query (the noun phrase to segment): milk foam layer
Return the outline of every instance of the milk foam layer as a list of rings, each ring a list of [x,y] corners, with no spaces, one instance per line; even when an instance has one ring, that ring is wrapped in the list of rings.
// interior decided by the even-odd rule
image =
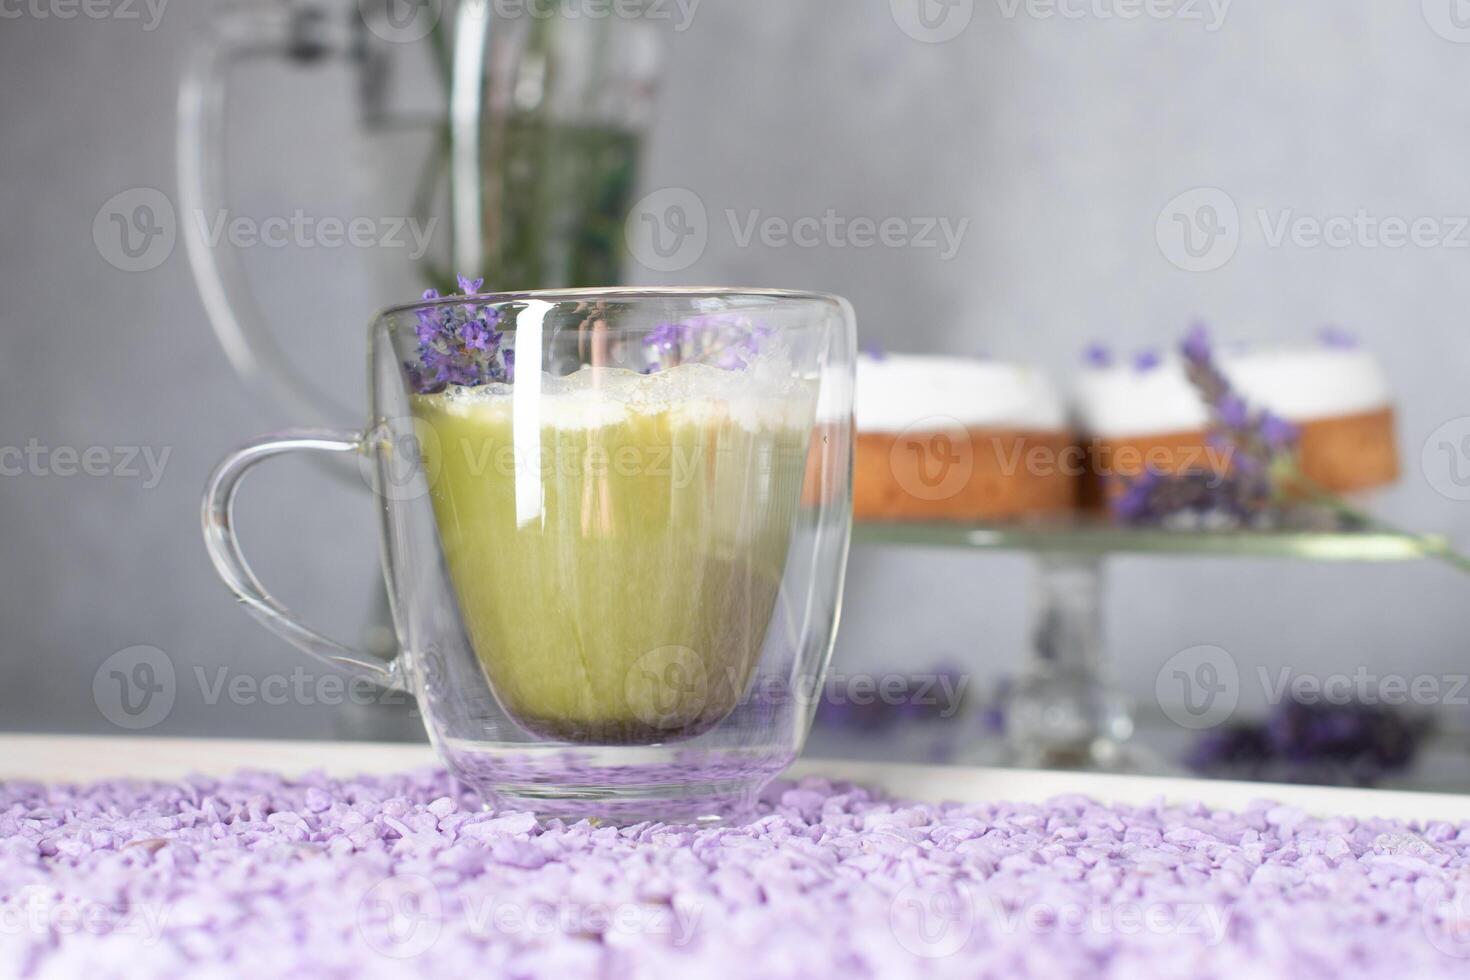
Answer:
[[[670,414],[675,420],[695,424],[733,424],[750,432],[810,428],[817,395],[817,382],[763,372],[725,370],[704,364],[690,363],[646,375],[622,368],[585,367],[568,376],[541,375],[539,391],[523,379],[513,385],[495,384],[473,387],[449,386],[441,397],[441,409],[451,415],[488,420],[507,418],[517,410],[535,412],[542,425],[567,430],[579,430],[617,425],[636,415]]]
[[[880,358],[864,357],[857,362],[854,414],[859,431],[901,432],[913,426],[1018,429],[1032,431],[1052,431],[1066,428],[1067,415],[1064,403],[1048,377],[1038,369],[1014,363],[940,356],[888,355]]]

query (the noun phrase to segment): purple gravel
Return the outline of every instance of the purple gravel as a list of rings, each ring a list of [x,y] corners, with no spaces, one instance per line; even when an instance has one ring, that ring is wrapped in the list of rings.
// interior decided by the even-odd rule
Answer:
[[[1291,808],[1262,803],[1238,814],[1188,807],[1106,807],[1076,796],[1046,804],[929,805],[881,799],[864,789],[816,780],[772,785],[754,822],[742,828],[702,829],[646,824],[620,829],[482,811],[441,772],[385,778],[284,780],[260,773],[169,783],[108,782],[82,787],[0,784],[0,975],[75,977],[145,976],[362,977],[401,975],[543,977],[1073,977],[1463,977],[1470,973],[1470,826],[1348,819],[1314,820]]]

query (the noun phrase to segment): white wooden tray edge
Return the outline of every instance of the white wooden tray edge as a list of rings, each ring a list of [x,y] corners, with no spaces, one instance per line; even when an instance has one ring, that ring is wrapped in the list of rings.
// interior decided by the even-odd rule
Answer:
[[[1343,815],[1418,820],[1470,821],[1470,795],[1300,786],[1125,775],[801,759],[790,769],[790,776],[812,775],[867,784],[904,798],[928,800],[1040,802],[1059,795],[1080,794],[1105,802],[1140,805],[1162,800],[1169,802],[1197,801],[1213,808],[1239,810],[1255,800],[1273,800],[1319,816]],[[387,773],[434,765],[436,758],[428,745],[379,743],[173,738],[120,736],[0,735],[0,779],[64,783],[126,778],[169,780],[195,773],[221,777],[244,767],[294,775],[318,769],[334,776]]]

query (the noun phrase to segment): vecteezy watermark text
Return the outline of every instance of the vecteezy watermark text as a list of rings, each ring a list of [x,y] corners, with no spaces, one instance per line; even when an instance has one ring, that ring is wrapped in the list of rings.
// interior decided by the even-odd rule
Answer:
[[[1002,19],[1009,21],[1024,18],[1037,21],[1128,21],[1143,20],[1200,23],[1208,33],[1218,31],[1223,25],[1233,0],[994,0]],[[922,43],[939,44],[955,39],[966,31],[974,17],[977,0],[890,0],[890,10],[895,23],[907,36]]]
[[[682,33],[691,26],[701,0],[460,0],[449,12],[458,17],[502,23],[525,19],[542,21],[554,18],[564,21],[634,20],[671,23],[675,32]],[[363,21],[374,35],[391,43],[414,43],[428,37],[446,16],[446,0],[357,0]]]
[[[872,248],[937,250],[940,261],[950,261],[958,252],[970,223],[970,218],[928,217],[889,217],[878,219],[862,216],[848,219],[829,208],[823,214],[791,218],[766,214],[759,209],[748,210],[742,214],[731,208],[724,212],[735,246],[748,249],[754,240],[768,248],[795,248],[865,249]]]
[[[1223,26],[1233,0],[995,0],[1002,17],[1010,21],[1021,15],[1036,20],[1069,20],[1130,21],[1143,19],[1161,21],[1200,22],[1206,32],[1216,32]]]
[[[1432,673],[1408,674],[1376,671],[1362,664],[1352,670],[1324,673],[1295,670],[1288,666],[1257,666],[1254,678],[1267,705],[1276,706],[1289,701],[1305,705],[1414,707],[1423,708],[1470,708],[1470,674]],[[1239,704],[1244,684],[1237,661],[1226,649],[1213,645],[1197,645],[1175,653],[1161,667],[1156,676],[1156,698],[1161,709],[1178,726],[1196,730],[1215,727],[1229,721]]]
[[[131,446],[45,446],[32,436],[23,446],[0,446],[0,477],[66,478],[81,475],[97,478],[142,479],[144,489],[153,489],[160,484],[171,453],[171,447]]]
[[[1243,213],[1232,196],[1218,187],[1198,187],[1179,194],[1167,203],[1156,219],[1156,239],[1163,256],[1176,267],[1191,272],[1212,272],[1225,266],[1241,247],[1252,244],[1272,250],[1355,249],[1374,251],[1470,249],[1470,214],[1395,214],[1359,207],[1333,213],[1311,214],[1294,207],[1259,206]]]
[[[311,674],[298,665],[290,674],[271,674],[261,677],[232,671],[227,667],[219,667],[210,673],[201,666],[194,666],[194,677],[205,704],[214,706],[223,701],[239,706],[268,705],[322,705],[326,706],[408,704],[411,700],[405,692],[379,686],[364,678],[331,673]]]
[[[220,667],[209,670],[196,664],[191,675],[201,701],[212,708],[224,703],[242,707],[296,705],[310,706],[375,705],[412,704],[409,694],[377,685],[367,678],[333,672],[313,673],[298,665],[288,674],[251,675]],[[107,657],[94,672],[92,687],[94,702],[102,716],[118,728],[136,731],[155,727],[169,717],[176,702],[181,684],[173,658],[157,647],[142,645],[123,649]]]
[[[960,420],[949,416],[929,416],[914,422],[895,437],[889,451],[890,470],[896,483],[913,498],[932,501],[951,499],[970,485],[976,471],[1010,477],[1022,472],[1035,477],[1066,476],[1076,478],[1091,476],[1104,480],[1136,478],[1148,472],[1206,473],[1206,485],[1213,489],[1221,485],[1232,468],[1235,448],[1202,442],[1194,446],[1137,445],[1096,438],[1083,442],[1069,442],[1061,439],[972,435]]]
[[[1019,901],[999,897],[962,880],[944,879],[930,882],[914,882],[897,891],[890,905],[889,925],[895,939],[910,953],[929,960],[950,957],[969,945],[979,925],[989,934],[1065,935],[1070,936],[1150,935],[1198,938],[1206,947],[1220,944],[1227,934],[1232,911],[1225,905],[1196,902],[1093,901]]]
[[[397,874],[373,884],[358,903],[357,924],[358,934],[376,952],[394,959],[412,959],[431,948],[453,915],[467,934],[482,939],[505,937],[540,939],[557,936],[666,936],[670,944],[679,949],[693,941],[704,909],[699,902],[584,902],[564,896],[554,902],[530,900],[509,896],[477,895],[455,902],[426,877],[414,874]]]
[[[173,254],[181,222],[206,248],[217,249],[226,244],[236,249],[377,249],[401,251],[413,262],[427,254],[439,223],[439,216],[356,215],[352,216],[316,215],[298,207],[288,214],[259,217],[233,214],[225,209],[177,213],[169,197],[155,188],[137,187],[120,192],[104,202],[95,215],[92,229],[94,246],[107,263],[124,272],[145,272],[159,267]]]
[[[866,249],[915,250],[932,253],[941,261],[951,261],[960,251],[970,223],[969,217],[945,216],[845,216],[830,208],[819,214],[793,215],[770,214],[762,209],[726,209],[723,213],[725,229],[734,248],[745,249],[758,245],[770,249]],[[687,188],[665,188],[646,195],[630,209],[623,232],[631,257],[653,272],[676,272],[692,267],[703,255],[718,225],[713,226],[703,199]]]
[[[0,903],[0,936],[29,936],[48,940],[54,937],[81,934],[93,936],[125,936],[133,938],[146,947],[159,942],[170,911],[168,906],[145,903],[117,904],[77,898],[59,897],[40,888],[27,886]]]
[[[143,32],[151,32],[158,27],[170,0],[0,0],[0,21],[27,18],[41,20],[73,20],[79,18],[94,20],[141,21]]]
[[[212,248],[217,248],[223,240],[237,248],[265,247],[275,249],[288,247],[333,249],[345,247],[360,248],[404,249],[409,260],[416,261],[426,253],[438,221],[437,215],[424,220],[412,216],[356,217],[345,219],[335,216],[315,217],[298,207],[288,216],[273,216],[260,219],[244,216],[231,216],[227,210],[218,210],[211,215],[194,211],[202,239]]]

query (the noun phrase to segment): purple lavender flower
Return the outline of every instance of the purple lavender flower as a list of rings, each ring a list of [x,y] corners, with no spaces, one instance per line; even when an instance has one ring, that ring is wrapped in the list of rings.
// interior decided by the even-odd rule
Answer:
[[[678,322],[660,323],[644,337],[643,344],[654,354],[655,362],[647,373],[688,362],[708,363],[727,370],[737,370],[748,366],[775,333],[774,329],[743,314],[727,313],[694,315]]]
[[[440,309],[436,308],[420,309],[417,316],[416,336],[422,346],[430,346],[442,339],[445,328],[445,322]]]
[[[1204,521],[1213,526],[1251,524],[1268,515],[1279,494],[1274,481],[1276,460],[1291,451],[1299,434],[1294,426],[1264,411],[1253,412],[1216,364],[1207,328],[1198,322],[1190,328],[1180,347],[1187,376],[1211,412],[1212,423],[1205,437],[1209,446],[1227,452],[1228,471],[1222,474],[1206,468],[1167,475],[1149,472],[1131,481],[1113,501],[1114,516],[1124,524],[1159,524]]]
[[[1112,510],[1115,518],[1126,525],[1151,523],[1155,515],[1153,510],[1154,496],[1160,484],[1165,478],[1163,474],[1150,467],[1140,476],[1129,481],[1121,495],[1113,501]]]
[[[871,342],[862,348],[861,353],[872,360],[877,361],[884,361],[888,356],[881,346],[875,342]]]
[[[1193,361],[1208,361],[1212,356],[1212,349],[1207,326],[1201,322],[1196,322],[1190,327],[1181,346],[1182,351],[1186,359]]]
[[[1276,781],[1370,785],[1412,763],[1422,741],[1431,728],[1430,720],[1381,705],[1353,702],[1343,704],[1305,703],[1293,699],[1280,706],[1261,722],[1232,725],[1201,738],[1185,760],[1192,768],[1208,774]]]
[[[1219,420],[1227,430],[1243,429],[1249,422],[1249,411],[1243,399],[1233,393],[1226,393],[1219,400],[1214,407]]]
[[[1359,345],[1358,337],[1336,325],[1326,325],[1319,330],[1318,337],[1322,346],[1333,349],[1346,350],[1356,349]]]
[[[510,350],[502,350],[503,332],[495,329],[500,320],[500,312],[473,304],[446,305],[436,304],[418,310],[415,331],[419,346],[419,364],[408,364],[409,381],[415,390],[425,394],[438,391],[449,385],[471,386],[510,380],[513,358]],[[483,279],[471,279],[461,276],[458,283],[466,295],[474,295],[483,285]],[[438,291],[429,289],[424,292],[425,301],[439,299]]]
[[[494,330],[494,324],[499,321],[499,311],[487,311],[483,316],[466,322],[460,332],[467,349],[479,351],[492,351],[498,346],[503,334]]]
[[[1085,363],[1092,367],[1100,369],[1110,367],[1113,362],[1113,355],[1110,349],[1099,343],[1092,343],[1085,348],[1083,356]]]
[[[1162,356],[1157,350],[1148,349],[1136,352],[1133,359],[1133,368],[1140,373],[1146,373],[1156,369],[1162,364]]]
[[[1262,438],[1271,449],[1281,451],[1289,450],[1300,439],[1300,430],[1298,426],[1268,411],[1261,413],[1259,421],[1259,431]]]
[[[684,340],[687,331],[685,327],[678,323],[666,322],[658,325],[644,338],[644,344],[660,354],[672,354],[677,353]]]

